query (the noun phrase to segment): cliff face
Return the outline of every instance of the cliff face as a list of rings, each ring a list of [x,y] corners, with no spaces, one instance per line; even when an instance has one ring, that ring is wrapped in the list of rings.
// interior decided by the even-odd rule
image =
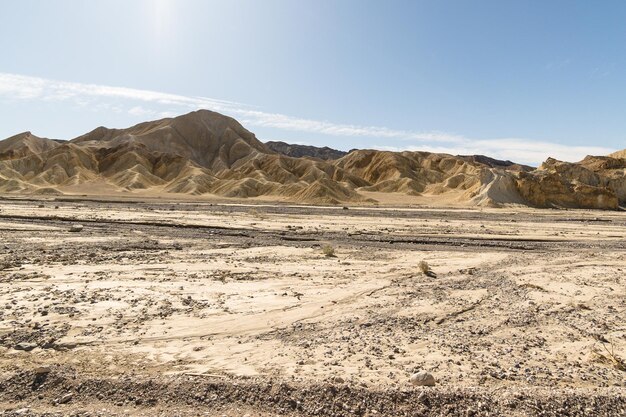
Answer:
[[[425,197],[427,202],[442,199],[460,204],[496,206],[518,204],[540,207],[560,207],[614,209],[626,204],[626,159],[621,151],[611,156],[589,157],[575,164],[549,159],[537,169],[507,161],[500,161],[484,156],[457,156],[424,152],[391,152],[371,150],[354,150],[347,154],[336,150],[273,142],[264,144],[234,119],[217,113],[201,110],[183,116],[142,123],[126,129],[109,129],[101,127],[68,142],[39,138],[28,132],[0,141],[0,192],[53,193],[73,192],[74,187],[81,186],[81,192],[123,192],[141,190],[157,193],[211,194],[228,197],[265,197],[296,202],[336,204],[347,201],[366,201],[386,193]]]

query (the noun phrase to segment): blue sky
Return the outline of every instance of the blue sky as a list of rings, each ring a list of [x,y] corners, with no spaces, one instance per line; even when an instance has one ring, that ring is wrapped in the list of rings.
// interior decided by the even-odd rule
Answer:
[[[478,153],[528,163],[539,163],[548,156],[575,161],[587,154],[603,154],[626,147],[626,3],[621,1],[490,1],[246,0],[73,0],[40,1],[24,0],[0,3],[0,138],[28,130],[40,136],[69,139],[99,126],[126,127],[142,121],[181,114],[204,107],[236,117],[260,139],[330,146],[341,149],[362,148],[426,150],[455,153]]]

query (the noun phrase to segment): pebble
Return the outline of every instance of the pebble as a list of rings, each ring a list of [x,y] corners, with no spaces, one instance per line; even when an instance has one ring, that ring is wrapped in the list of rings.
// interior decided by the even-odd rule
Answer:
[[[22,342],[15,344],[14,349],[18,350],[29,351],[30,351],[36,348],[38,345],[34,343]]]
[[[72,400],[73,396],[72,392],[67,394],[63,395],[58,401],[59,404],[63,404],[67,403]]]
[[[40,375],[47,374],[51,372],[51,368],[46,366],[42,366],[35,368],[35,370],[34,371],[36,375]]]
[[[69,230],[71,232],[79,232],[83,230],[83,225],[79,224],[75,224],[71,226]]]
[[[418,386],[435,386],[435,379],[433,375],[427,372],[419,372],[414,374],[409,378],[409,382],[413,385]]]

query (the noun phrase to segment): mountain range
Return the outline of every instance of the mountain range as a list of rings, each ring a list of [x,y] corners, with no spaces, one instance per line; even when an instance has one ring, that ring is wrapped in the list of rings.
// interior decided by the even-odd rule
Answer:
[[[141,123],[126,129],[110,129],[102,127],[68,141],[39,138],[28,131],[0,141],[0,192],[23,194],[113,194],[123,192],[163,195],[174,194],[205,195],[240,198],[254,198],[314,204],[369,203],[388,201],[427,204],[498,206],[509,204],[542,207],[617,209],[626,205],[626,150],[606,156],[589,156],[577,163],[563,162],[550,158],[537,168],[478,155],[462,156],[424,152],[395,152],[360,149],[345,152],[332,149],[275,142],[263,143],[234,119],[208,110],[200,110],[182,116]]]

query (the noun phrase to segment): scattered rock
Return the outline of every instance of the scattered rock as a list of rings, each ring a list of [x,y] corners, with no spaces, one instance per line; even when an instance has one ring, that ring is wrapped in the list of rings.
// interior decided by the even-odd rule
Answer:
[[[73,393],[69,393],[62,396],[62,397],[57,400],[58,404],[65,404],[71,401],[73,397]]]
[[[17,350],[30,351],[36,348],[38,345],[34,343],[22,342],[15,344],[14,349]]]
[[[427,372],[419,372],[412,375],[409,379],[410,383],[415,386],[435,386],[435,379],[433,375]]]
[[[47,366],[42,366],[35,368],[35,370],[34,371],[36,375],[43,375],[47,374],[51,372],[51,368]]]

